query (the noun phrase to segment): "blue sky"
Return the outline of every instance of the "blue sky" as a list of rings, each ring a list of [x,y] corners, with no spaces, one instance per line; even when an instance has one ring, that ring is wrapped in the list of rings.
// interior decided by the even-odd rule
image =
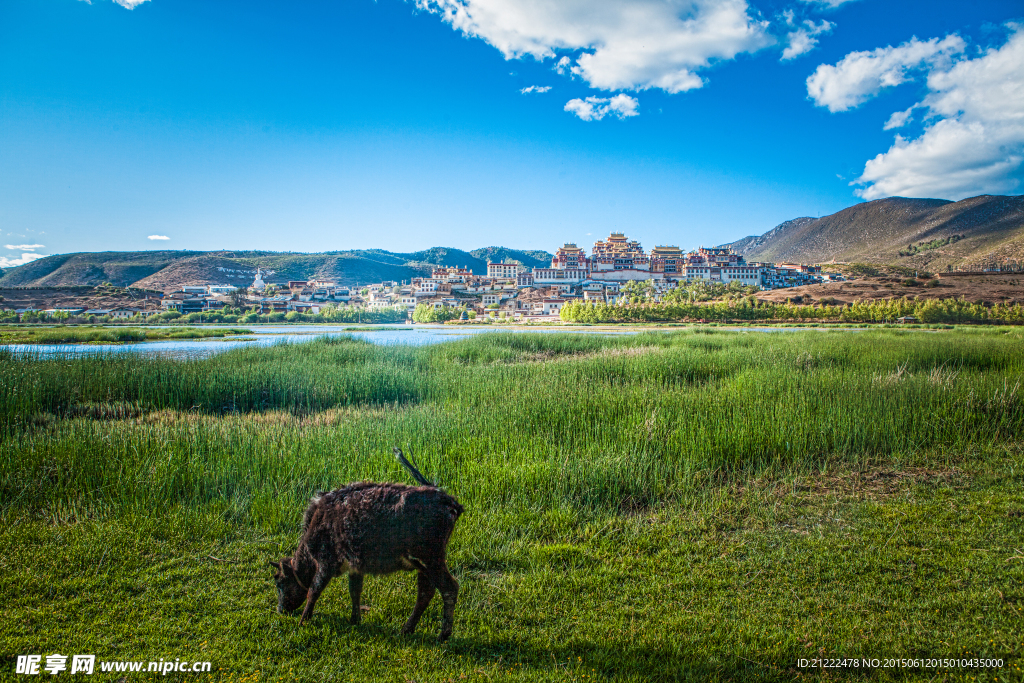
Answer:
[[[763,232],[791,217],[832,213],[859,201],[892,195],[961,198],[982,193],[1019,193],[1024,137],[1024,36],[1020,0],[970,3],[861,0],[747,2],[743,0],[353,0],[297,3],[176,0],[3,0],[0,17],[0,266],[14,265],[45,254],[81,251],[155,249],[259,249],[309,251],[376,247],[406,252],[438,245],[468,249],[492,245],[552,250],[566,240],[588,245],[615,229],[650,246],[716,244]]]

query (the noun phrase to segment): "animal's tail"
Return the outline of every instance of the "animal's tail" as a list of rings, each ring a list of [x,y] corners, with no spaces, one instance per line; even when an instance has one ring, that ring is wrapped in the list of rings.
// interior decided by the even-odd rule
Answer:
[[[411,474],[416,481],[422,485],[436,487],[436,484],[428,480],[420,473],[416,467],[407,460],[399,448],[393,448],[393,452],[396,458]]]

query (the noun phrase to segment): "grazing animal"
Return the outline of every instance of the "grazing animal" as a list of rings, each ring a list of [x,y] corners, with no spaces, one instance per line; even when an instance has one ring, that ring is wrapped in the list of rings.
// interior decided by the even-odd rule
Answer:
[[[418,570],[418,592],[414,610],[402,629],[403,634],[412,634],[437,589],[442,593],[443,615],[439,639],[444,642],[452,633],[459,585],[446,566],[446,547],[463,507],[452,497],[427,480],[396,448],[395,456],[421,485],[413,487],[401,484],[361,482],[315,496],[304,514],[302,536],[294,555],[269,564],[275,569],[279,612],[291,613],[306,602],[299,625],[311,617],[317,599],[333,577],[347,573],[352,604],[351,623],[359,624],[361,616],[360,598],[364,575],[382,575],[401,570]]]

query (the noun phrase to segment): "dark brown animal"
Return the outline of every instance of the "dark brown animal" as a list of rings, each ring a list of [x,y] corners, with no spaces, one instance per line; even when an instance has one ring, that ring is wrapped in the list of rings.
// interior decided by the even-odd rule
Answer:
[[[414,610],[402,629],[403,634],[412,634],[437,589],[443,598],[443,613],[440,640],[445,641],[452,633],[459,585],[446,566],[446,547],[463,507],[451,496],[429,482],[395,448],[395,455],[421,485],[416,487],[389,483],[360,482],[314,497],[304,515],[303,533],[294,555],[269,564],[275,568],[279,612],[289,613],[306,603],[299,625],[311,616],[317,599],[333,577],[347,573],[352,604],[351,623],[359,624],[361,616],[360,599],[364,574],[381,575],[403,570],[418,570],[418,593]]]

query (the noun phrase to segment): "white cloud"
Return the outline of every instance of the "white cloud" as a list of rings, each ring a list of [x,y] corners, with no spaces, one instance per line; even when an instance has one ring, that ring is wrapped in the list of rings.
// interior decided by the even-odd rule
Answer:
[[[521,94],[538,93],[543,93],[547,92],[551,90],[551,86],[530,86],[520,90]]]
[[[573,113],[584,121],[599,120],[610,114],[621,119],[638,115],[638,99],[624,94],[620,94],[610,98],[588,97],[584,100],[577,98],[573,99],[566,103],[564,110]]]
[[[27,244],[15,245],[8,244],[4,245],[6,249],[12,250],[33,251],[37,249],[44,248],[46,245],[38,244]]]
[[[915,105],[903,111],[898,111],[893,113],[884,125],[882,129],[887,130],[903,127],[912,120],[912,111],[919,105]]]
[[[897,134],[892,148],[867,162],[856,184],[867,185],[856,193],[867,200],[896,195],[958,199],[979,194],[1010,192],[1019,186],[1019,180],[1015,177],[1024,159],[1024,48],[1024,26],[1009,23],[1010,35],[1003,47],[988,49],[975,58],[965,58],[954,64],[932,70],[927,79],[929,93],[918,106],[927,110],[925,121],[931,121],[919,137],[909,140]],[[890,122],[904,113],[896,112]]]
[[[170,237],[162,235],[151,235],[147,237],[147,239],[152,240],[168,240],[171,238]]]
[[[940,41],[937,37],[927,41],[919,41],[916,37],[897,47],[878,48],[872,51],[852,52],[835,65],[820,64],[815,71],[806,81],[808,93],[818,106],[826,106],[832,112],[844,111],[854,108],[877,94],[884,88],[900,84],[911,78],[910,70],[924,67],[939,68],[949,65],[953,56],[964,51],[965,45],[963,39],[956,35],[950,35]]]
[[[833,9],[853,0],[802,0],[805,4],[814,5],[824,9]]]
[[[121,5],[121,6],[131,10],[149,0],[112,0],[117,4]]]
[[[415,0],[417,7],[439,15],[455,29],[473,37],[481,38],[501,51],[507,59],[530,56],[540,60],[555,59],[558,72],[570,72],[600,90],[637,90],[656,88],[675,93],[703,86],[703,80],[695,73],[715,60],[732,59],[739,53],[755,51],[773,42],[767,31],[768,22],[752,17],[745,0]]]
[[[46,257],[45,255],[26,252],[21,254],[19,257],[13,259],[4,257],[0,257],[0,268],[12,268],[26,264],[38,259]]]
[[[787,34],[787,45],[781,57],[781,61],[790,60],[811,50],[819,43],[816,36],[831,32],[835,25],[834,23],[824,20],[817,24],[810,20],[805,20],[800,28]]]

